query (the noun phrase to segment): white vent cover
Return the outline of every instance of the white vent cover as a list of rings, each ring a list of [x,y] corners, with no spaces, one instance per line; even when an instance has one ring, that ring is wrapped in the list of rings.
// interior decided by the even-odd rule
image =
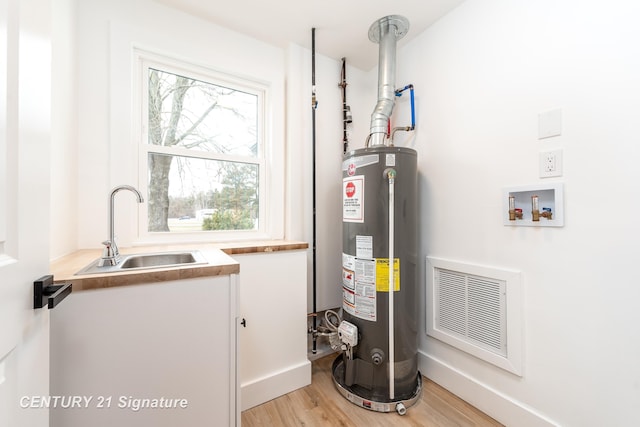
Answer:
[[[517,374],[521,374],[522,337],[521,332],[521,289],[519,272],[467,264],[431,257],[427,257],[427,334],[490,363]]]
[[[436,329],[447,331],[495,353],[506,356],[506,321],[505,282],[498,280],[456,272],[435,267],[434,272],[435,294],[437,301],[435,308]]]

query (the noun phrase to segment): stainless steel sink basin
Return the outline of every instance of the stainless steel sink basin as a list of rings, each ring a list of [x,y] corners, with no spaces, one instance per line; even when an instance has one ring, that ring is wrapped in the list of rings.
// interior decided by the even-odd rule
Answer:
[[[96,260],[76,273],[74,275],[112,273],[116,272],[133,271],[143,269],[172,267],[190,265],[195,265],[206,264],[207,261],[200,251],[194,250],[192,251],[166,252],[158,253],[134,254],[125,255],[121,256],[121,260],[116,266],[106,266],[100,267],[97,265],[99,260]]]
[[[137,255],[129,257],[122,263],[121,268],[124,269],[131,269],[183,264],[192,264],[197,262],[192,252],[185,252],[183,253],[165,253],[151,254]]]

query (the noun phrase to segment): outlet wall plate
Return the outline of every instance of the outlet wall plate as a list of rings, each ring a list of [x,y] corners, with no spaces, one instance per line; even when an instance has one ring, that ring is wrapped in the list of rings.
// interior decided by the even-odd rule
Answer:
[[[563,172],[563,149],[556,149],[549,151],[543,151],[539,153],[539,174],[540,178],[553,177],[557,177],[562,176]]]

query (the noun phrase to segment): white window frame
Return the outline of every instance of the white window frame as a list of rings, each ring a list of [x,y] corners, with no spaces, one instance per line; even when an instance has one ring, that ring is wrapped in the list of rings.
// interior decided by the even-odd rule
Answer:
[[[269,136],[270,123],[268,122],[270,103],[269,84],[247,78],[234,76],[167,56],[135,48],[133,52],[134,76],[133,94],[134,124],[137,145],[138,165],[138,186],[143,195],[148,195],[148,153],[156,153],[224,161],[238,162],[259,165],[259,218],[257,230],[227,230],[180,232],[148,232],[148,211],[146,203],[139,205],[138,238],[136,244],[192,242],[222,242],[252,240],[269,240],[282,238],[284,201],[284,181],[269,171],[277,167],[277,154],[280,150]],[[148,68],[152,68],[243,91],[258,96],[259,107],[257,128],[258,148],[258,155],[254,158],[210,152],[199,152],[179,147],[167,147],[148,144],[148,107]]]

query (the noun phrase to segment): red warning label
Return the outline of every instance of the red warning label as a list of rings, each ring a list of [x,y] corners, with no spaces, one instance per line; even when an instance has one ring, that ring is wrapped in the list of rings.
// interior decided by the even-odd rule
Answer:
[[[348,198],[352,198],[355,194],[356,192],[356,188],[354,183],[352,182],[348,182],[346,185],[345,194]]]
[[[348,222],[364,222],[364,175],[343,178],[343,221]]]

